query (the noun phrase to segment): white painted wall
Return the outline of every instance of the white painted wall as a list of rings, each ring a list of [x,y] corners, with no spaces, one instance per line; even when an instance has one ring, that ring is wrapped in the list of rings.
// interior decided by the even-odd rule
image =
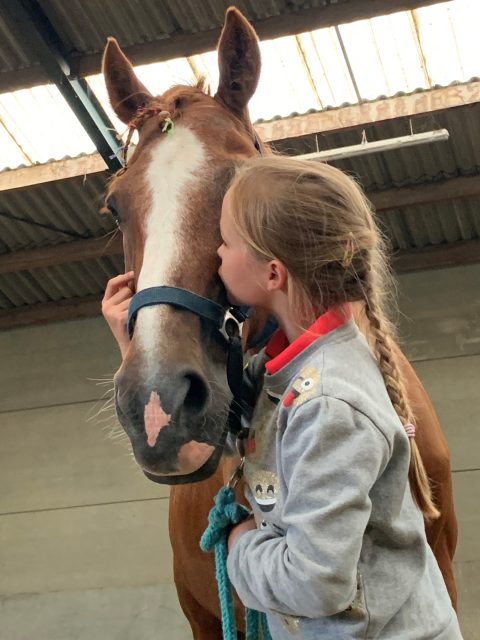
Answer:
[[[151,640],[159,638],[183,640],[192,637],[178,605],[172,581],[171,556],[167,532],[168,488],[148,482],[135,466],[125,437],[111,436],[115,421],[112,410],[99,413],[107,387],[95,385],[94,379],[110,378],[119,361],[115,346],[101,318],[9,331],[0,334],[0,605],[0,639],[11,640]],[[476,576],[480,574],[480,547],[478,501],[480,485],[480,451],[478,382],[480,378],[480,266],[404,275],[400,282],[402,315],[400,322],[405,348],[434,401],[452,451],[460,541],[456,564],[460,595],[460,617],[466,640],[480,640],[477,624],[480,589]]]
[[[149,640],[161,638],[184,640],[192,636],[178,604],[172,577],[170,548],[167,531],[168,489],[145,479],[134,463],[126,438],[117,426],[112,407],[102,412],[112,384],[97,386],[95,380],[112,377],[120,358],[102,318],[11,331],[0,334],[0,384],[3,392],[0,403],[0,639],[7,640]]]

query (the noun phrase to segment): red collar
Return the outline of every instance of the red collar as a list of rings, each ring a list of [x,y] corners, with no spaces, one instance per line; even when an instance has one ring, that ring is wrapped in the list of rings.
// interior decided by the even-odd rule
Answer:
[[[339,307],[333,308],[323,314],[302,334],[291,343],[289,343],[287,338],[283,331],[279,329],[275,332],[267,344],[265,350],[266,355],[271,358],[265,365],[266,370],[268,374],[273,374],[277,372],[287,364],[320,336],[328,333],[336,329],[341,326],[350,319],[352,313],[349,305],[344,305]]]

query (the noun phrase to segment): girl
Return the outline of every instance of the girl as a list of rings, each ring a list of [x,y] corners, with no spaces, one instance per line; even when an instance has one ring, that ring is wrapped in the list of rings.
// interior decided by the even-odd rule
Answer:
[[[256,517],[233,528],[229,540],[228,574],[241,600],[248,607],[266,612],[273,639],[322,639],[379,638],[401,640],[428,639],[455,640],[462,636],[438,566],[425,538],[423,516],[436,517],[426,476],[415,444],[413,419],[390,346],[390,329],[383,312],[387,277],[382,239],[365,198],[352,180],[331,166],[277,157],[255,159],[239,169],[224,200],[221,219],[220,273],[232,303],[262,307],[277,319],[280,329],[249,365],[250,378],[264,377],[246,445],[245,479],[247,496]],[[362,302],[372,333],[372,351],[352,319],[350,303]]]

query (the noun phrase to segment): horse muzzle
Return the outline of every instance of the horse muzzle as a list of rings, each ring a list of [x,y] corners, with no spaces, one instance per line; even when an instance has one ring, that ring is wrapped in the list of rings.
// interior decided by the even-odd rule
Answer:
[[[214,472],[223,448],[224,442],[223,426],[227,409],[222,407],[217,421],[208,420],[209,429],[204,428],[207,422],[207,412],[211,414],[211,393],[202,376],[190,370],[173,374],[158,381],[153,386],[155,390],[141,390],[130,383],[126,374],[120,370],[115,379],[115,397],[117,416],[130,440],[136,461],[149,478],[158,482],[181,483],[181,476],[188,476],[191,482],[194,475],[202,468],[210,474]]]

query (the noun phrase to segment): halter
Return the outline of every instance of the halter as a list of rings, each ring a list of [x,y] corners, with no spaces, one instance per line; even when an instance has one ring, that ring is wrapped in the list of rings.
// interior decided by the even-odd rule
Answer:
[[[227,421],[220,440],[211,456],[199,469],[189,474],[170,476],[155,475],[145,472],[150,480],[164,484],[180,484],[194,482],[208,478],[216,469],[228,432],[232,433],[236,438],[241,438],[243,434],[241,422],[243,389],[243,352],[240,334],[240,326],[246,319],[249,311],[248,307],[224,307],[214,301],[182,288],[169,286],[157,286],[144,289],[134,294],[129,304],[127,326],[130,339],[133,335],[136,316],[142,308],[164,304],[193,313],[207,322],[217,331],[216,335],[223,343],[227,350],[227,380],[232,396]],[[174,125],[169,112],[163,110],[158,106],[140,108],[128,127],[128,135],[126,145],[121,148],[124,166],[122,172],[127,171],[127,152],[134,130],[140,127],[145,120],[153,116],[158,116],[160,129],[168,134],[174,133]],[[262,333],[248,348],[254,348],[269,338],[274,329],[270,319]],[[254,147],[261,154],[260,142],[254,132]]]
[[[181,484],[204,480],[212,475],[216,468],[225,444],[228,432],[232,433],[236,438],[242,438],[243,432],[241,421],[243,390],[243,351],[240,334],[240,326],[246,318],[248,313],[248,307],[231,307],[225,308],[209,299],[182,288],[166,286],[159,286],[145,289],[133,295],[129,305],[127,325],[130,338],[133,334],[135,319],[140,309],[146,307],[164,304],[193,313],[212,325],[217,332],[217,336],[225,346],[227,350],[227,380],[232,396],[227,421],[219,441],[209,459],[198,469],[192,473],[172,476],[145,473],[150,480],[164,484]]]

